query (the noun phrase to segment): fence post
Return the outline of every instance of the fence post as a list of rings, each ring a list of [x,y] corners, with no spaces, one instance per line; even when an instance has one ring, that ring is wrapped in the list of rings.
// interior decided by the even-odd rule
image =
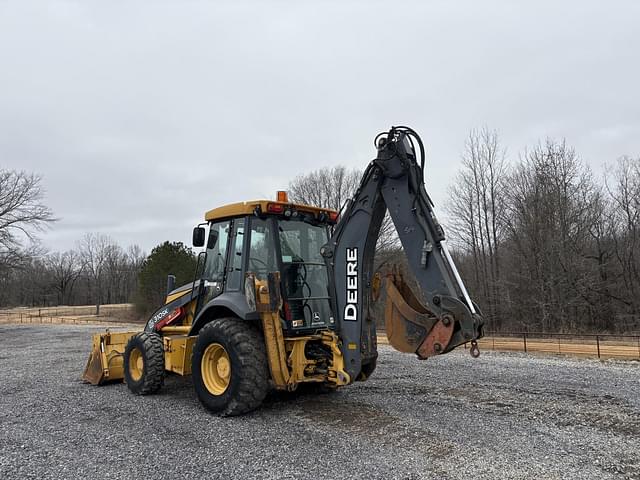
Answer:
[[[601,357],[600,350],[600,346],[599,337],[600,336],[596,335],[597,349],[597,353],[599,360]]]
[[[559,336],[558,339],[558,353],[561,353],[561,340]]]
[[[494,335],[492,339],[493,341],[493,351],[495,351],[495,337]]]
[[[527,332],[523,333],[523,339],[524,349],[524,353],[527,353],[527,344],[526,333]]]
[[[638,351],[638,357],[640,360],[640,336],[637,337]]]

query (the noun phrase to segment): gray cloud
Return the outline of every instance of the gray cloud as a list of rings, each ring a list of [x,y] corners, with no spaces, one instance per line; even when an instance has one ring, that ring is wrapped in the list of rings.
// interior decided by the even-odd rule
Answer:
[[[321,166],[340,164],[363,168],[373,155],[372,137],[392,124],[409,124],[422,133],[428,145],[428,186],[437,205],[442,205],[469,128],[485,125],[499,129],[512,158],[525,146],[547,136],[565,137],[594,168],[619,156],[640,153],[640,113],[637,26],[640,4],[632,1],[606,2],[413,1],[395,2],[353,1],[251,2],[37,2],[7,1],[0,3],[0,166],[43,173],[49,202],[61,220],[42,240],[53,249],[69,248],[86,231],[103,231],[125,244],[137,243],[147,250],[164,239],[189,241],[191,227],[205,211],[221,204],[273,194],[296,175]]]

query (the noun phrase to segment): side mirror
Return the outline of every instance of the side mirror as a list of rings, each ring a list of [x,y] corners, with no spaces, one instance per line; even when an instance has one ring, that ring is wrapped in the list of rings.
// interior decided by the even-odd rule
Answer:
[[[192,242],[194,247],[200,247],[204,246],[205,240],[205,228],[203,227],[198,226],[194,228],[193,233]]]

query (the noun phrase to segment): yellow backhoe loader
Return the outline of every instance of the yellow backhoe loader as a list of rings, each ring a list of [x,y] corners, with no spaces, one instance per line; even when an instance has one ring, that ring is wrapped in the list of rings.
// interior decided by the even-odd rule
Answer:
[[[386,279],[385,327],[390,344],[400,352],[412,353],[423,359],[452,351],[457,346],[470,341],[473,356],[479,353],[476,340],[482,336],[483,319],[479,309],[471,300],[448,251],[442,227],[437,220],[424,185],[424,147],[418,135],[408,127],[395,127],[376,137],[377,157],[369,164],[354,195],[339,213],[325,208],[290,203],[285,192],[278,192],[277,200],[248,201],[220,207],[206,212],[204,222],[193,229],[193,246],[205,248],[199,255],[195,281],[177,289],[170,278],[166,302],[150,318],[142,331],[96,333],[83,379],[95,385],[124,379],[130,391],[143,396],[160,390],[166,374],[192,375],[197,397],[206,408],[222,416],[242,414],[258,407],[270,389],[293,390],[302,383],[312,382],[334,389],[369,378],[376,368],[377,353],[376,330],[370,306],[381,290],[380,278],[373,271],[374,250],[385,211],[389,211],[408,261],[422,293],[420,301],[399,276],[389,275]]]

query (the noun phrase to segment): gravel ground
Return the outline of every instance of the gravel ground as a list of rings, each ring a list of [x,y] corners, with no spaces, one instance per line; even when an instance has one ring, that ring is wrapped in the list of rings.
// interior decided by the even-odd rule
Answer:
[[[160,394],[147,397],[132,396],[123,384],[98,387],[83,384],[79,379],[89,351],[91,334],[102,329],[94,327],[56,325],[48,326],[0,325],[0,478],[200,478],[290,478],[447,479],[466,478],[497,479],[518,478],[577,479],[640,478],[640,363],[525,356],[520,354],[485,353],[476,361],[463,351],[422,362],[382,346],[379,367],[372,379],[330,394],[316,395],[305,393],[272,395],[261,409],[243,417],[219,419],[200,408],[189,378],[170,376]]]

